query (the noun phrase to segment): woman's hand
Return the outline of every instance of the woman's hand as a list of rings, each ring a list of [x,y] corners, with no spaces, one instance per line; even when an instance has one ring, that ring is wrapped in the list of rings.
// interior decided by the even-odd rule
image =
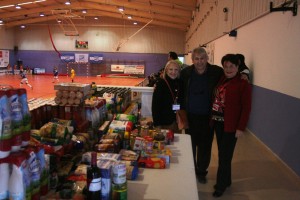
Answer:
[[[236,137],[237,138],[241,137],[244,133],[244,131],[238,130],[236,130],[235,138]]]

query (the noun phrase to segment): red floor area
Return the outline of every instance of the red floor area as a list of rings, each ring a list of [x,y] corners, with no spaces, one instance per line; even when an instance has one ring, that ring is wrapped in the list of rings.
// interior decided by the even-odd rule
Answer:
[[[53,79],[53,76],[35,75],[27,75],[28,81],[33,87],[31,90],[27,85],[24,84],[20,87],[26,88],[27,92],[28,99],[35,98],[47,98],[55,96],[54,83],[52,83]],[[74,82],[81,83],[90,83],[94,82],[98,85],[104,85],[127,86],[135,86],[142,82],[145,78],[123,78],[125,77],[119,78],[97,77],[90,77],[76,76]],[[4,85],[7,86],[11,86],[19,89],[21,79],[19,75],[0,75],[0,86]],[[64,76],[60,76],[59,79],[60,83],[65,82],[71,82],[70,77]]]

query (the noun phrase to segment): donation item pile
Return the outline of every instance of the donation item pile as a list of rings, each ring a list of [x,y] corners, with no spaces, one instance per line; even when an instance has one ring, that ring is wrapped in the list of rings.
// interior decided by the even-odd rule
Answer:
[[[110,200],[127,200],[127,180],[134,181],[139,178],[139,168],[145,168],[162,169],[169,168],[172,152],[168,147],[174,140],[174,132],[164,129],[154,129],[151,119],[140,116],[141,99],[133,99],[131,89],[127,88],[100,87],[90,84],[68,83],[59,83],[54,86],[56,97],[47,99],[31,99],[27,101],[26,90],[18,89],[0,89],[0,98],[1,105],[0,137],[0,199],[87,199],[95,199]]]

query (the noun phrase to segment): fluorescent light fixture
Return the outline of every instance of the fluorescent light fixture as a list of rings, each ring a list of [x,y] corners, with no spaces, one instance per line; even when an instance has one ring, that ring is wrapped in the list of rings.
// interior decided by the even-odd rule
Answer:
[[[39,0],[32,2],[33,3],[37,3],[47,1],[45,0]]]
[[[127,17],[128,19],[132,19],[132,16],[128,15]]]
[[[0,9],[2,8],[13,7],[15,5],[4,5],[6,6],[1,6]]]
[[[21,9],[21,6],[17,4],[15,8],[17,9]]]
[[[30,4],[35,3],[44,2],[47,0],[39,0],[35,1],[31,1],[17,4],[20,5]],[[16,6],[12,4],[10,5],[8,5],[0,6],[0,10],[2,8],[12,7]]]
[[[34,3],[32,2],[26,2],[22,3],[17,4],[19,5],[24,5]]]

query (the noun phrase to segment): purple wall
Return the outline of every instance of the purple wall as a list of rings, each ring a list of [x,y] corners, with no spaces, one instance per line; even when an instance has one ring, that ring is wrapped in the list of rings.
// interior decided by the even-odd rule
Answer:
[[[112,53],[94,52],[79,52],[59,52],[62,53],[98,53],[103,54],[103,59],[104,59],[103,63],[107,63],[106,67],[109,68],[108,64],[130,64],[141,63],[145,64],[145,77],[149,76],[151,73],[155,73],[161,69],[165,65],[167,61],[168,53],[164,54],[137,53],[122,53],[116,52]],[[11,65],[17,64],[17,61],[20,60],[23,62],[24,67],[28,66],[31,68],[45,68],[47,73],[52,73],[53,66],[59,66],[61,74],[66,72],[66,63],[62,62],[59,57],[57,53],[53,51],[42,51],[24,50],[20,50],[17,52],[11,51],[10,54],[11,56],[10,61]],[[87,75],[85,74],[79,74],[77,75]]]
[[[253,86],[252,95],[252,109],[248,127],[254,134],[292,169],[300,176],[300,158],[299,154],[300,140],[300,125],[299,120],[300,106],[300,99],[257,86]]]

